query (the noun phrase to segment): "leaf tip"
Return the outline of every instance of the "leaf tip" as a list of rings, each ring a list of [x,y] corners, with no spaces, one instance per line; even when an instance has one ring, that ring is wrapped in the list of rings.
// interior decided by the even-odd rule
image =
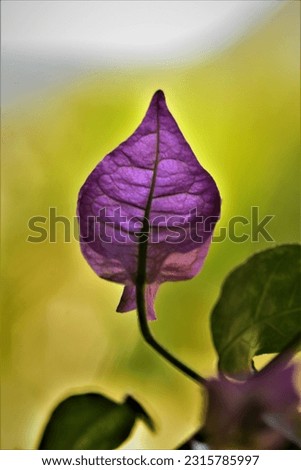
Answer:
[[[166,99],[165,101],[165,96],[164,92],[160,89],[156,91],[153,96],[152,101],[154,102],[156,101],[157,103],[164,102],[165,104]]]
[[[153,420],[152,419],[145,410],[135,399],[130,396],[127,396],[124,403],[129,406],[132,411],[139,417],[149,428],[152,432],[156,432],[156,427]]]

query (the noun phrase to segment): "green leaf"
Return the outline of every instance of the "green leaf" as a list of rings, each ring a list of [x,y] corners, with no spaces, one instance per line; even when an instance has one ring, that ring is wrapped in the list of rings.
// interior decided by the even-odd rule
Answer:
[[[44,432],[38,449],[57,450],[73,450],[77,449],[88,450],[109,450],[117,448],[127,439],[131,432],[137,418],[143,419],[153,431],[154,427],[152,421],[142,407],[132,397],[127,397],[124,403],[120,404],[113,401],[99,394],[91,393],[90,394],[76,395],[68,398],[58,405],[52,414]]]
[[[241,375],[251,371],[253,357],[260,354],[280,352],[301,329],[300,283],[301,284],[300,262],[301,248],[299,244],[279,246],[259,253],[250,258],[246,263],[238,267],[229,275],[224,283],[220,297],[212,312],[211,321],[211,327],[214,343],[219,356],[219,367],[222,372],[235,375]]]

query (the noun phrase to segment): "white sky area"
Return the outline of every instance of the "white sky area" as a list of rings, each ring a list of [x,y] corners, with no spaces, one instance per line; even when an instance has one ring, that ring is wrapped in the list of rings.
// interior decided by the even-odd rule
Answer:
[[[255,26],[263,22],[285,2],[278,0],[244,0],[154,1],[49,0],[1,0],[2,57],[3,76],[2,97],[5,103],[12,97],[20,95],[20,90],[25,93],[28,86],[42,87],[48,85],[51,66],[57,66],[54,82],[67,77],[71,72],[75,74],[75,69],[141,65],[158,65],[167,66],[172,63],[189,61],[195,58],[201,60],[211,54],[228,47],[250,31]],[[23,74],[23,82],[15,77]]]
[[[83,54],[95,59],[106,57],[112,60],[131,60],[136,59],[146,61],[176,56],[185,52],[189,55],[193,53],[213,50],[236,39],[255,23],[273,9],[279,7],[280,1],[259,0],[177,1],[128,1],[58,0],[8,1],[2,1],[2,44],[4,48],[27,53],[42,53],[65,54],[77,56]]]

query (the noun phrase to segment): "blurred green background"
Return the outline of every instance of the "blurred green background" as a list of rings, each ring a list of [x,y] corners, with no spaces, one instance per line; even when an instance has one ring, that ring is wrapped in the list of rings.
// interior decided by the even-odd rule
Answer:
[[[50,411],[62,399],[77,391],[98,391],[118,400],[130,393],[141,402],[157,423],[159,432],[153,435],[140,423],[125,448],[153,449],[172,448],[191,434],[198,426],[203,398],[194,384],[175,370],[145,345],[139,336],[135,312],[122,315],[114,312],[122,291],[121,287],[98,278],[83,259],[77,242],[63,243],[63,224],[57,224],[57,243],[28,243],[28,220],[35,215],[48,216],[49,207],[56,207],[58,214],[74,219],[78,191],[88,175],[102,157],[130,135],[141,121],[153,93],[159,88],[164,89],[169,107],[189,143],[202,164],[215,178],[223,199],[222,216],[217,228],[226,227],[231,216],[242,215],[249,218],[251,206],[259,206],[261,215],[276,215],[268,228],[275,242],[233,243],[229,239],[212,245],[203,270],[194,280],[161,286],[156,303],[158,320],[150,325],[156,338],[178,357],[207,377],[215,373],[216,357],[210,336],[209,313],[218,296],[222,281],[227,273],[250,254],[278,243],[299,241],[299,88],[299,2],[288,2],[265,22],[226,49],[205,59],[163,66],[125,67],[119,69],[95,72],[25,104],[13,107],[4,114],[2,140],[2,282],[4,303],[2,321],[2,449],[35,448]]]

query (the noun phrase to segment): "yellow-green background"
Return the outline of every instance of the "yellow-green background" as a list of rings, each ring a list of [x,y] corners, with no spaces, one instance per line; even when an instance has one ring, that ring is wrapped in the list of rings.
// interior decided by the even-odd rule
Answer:
[[[16,107],[4,115],[2,141],[2,261],[4,296],[2,339],[2,448],[34,448],[51,409],[63,398],[77,391],[98,391],[118,400],[130,392],[152,414],[158,426],[159,434],[153,435],[141,424],[137,425],[127,448],[172,448],[197,428],[203,398],[194,384],[173,369],[143,343],[138,333],[135,312],[123,315],[115,313],[122,287],[97,278],[81,255],[77,241],[64,244],[62,226],[58,227],[58,243],[29,244],[26,240],[28,235],[27,220],[34,215],[47,215],[49,206],[56,207],[59,214],[74,218],[78,191],[87,176],[102,157],[130,135],[142,119],[154,90],[160,88],[164,90],[171,111],[200,161],[216,180],[223,199],[221,225],[225,226],[233,215],[250,215],[250,206],[259,206],[261,215],[276,214],[269,228],[276,243],[295,242],[299,239],[299,2],[289,2],[268,21],[229,49],[202,62],[194,61],[184,65],[123,69],[97,73],[20,107]],[[151,326],[156,337],[180,358],[206,376],[215,373],[216,357],[211,340],[208,320],[223,279],[229,270],[255,251],[274,245],[266,242],[237,244],[228,240],[212,245],[202,273],[191,281],[162,285],[156,303],[158,318]]]

